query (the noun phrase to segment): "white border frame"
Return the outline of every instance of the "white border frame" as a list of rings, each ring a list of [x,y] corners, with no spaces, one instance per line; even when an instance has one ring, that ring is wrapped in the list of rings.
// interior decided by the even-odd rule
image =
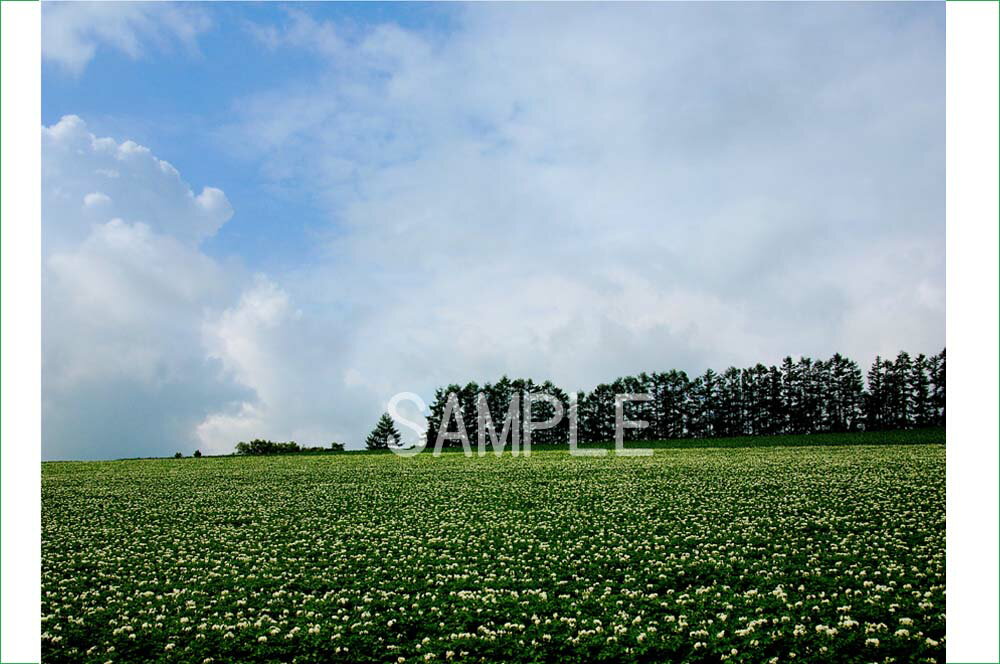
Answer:
[[[998,89],[998,4],[994,2],[948,2],[947,7],[947,247],[949,380],[947,574],[948,661],[1000,662],[998,594],[998,470],[1000,386],[998,256]],[[2,63],[0,158],[3,162],[0,237],[0,476],[2,483],[2,580],[0,661],[40,661],[40,229],[40,2],[4,2],[0,4]]]
[[[999,662],[998,645],[998,583],[998,469],[1000,465],[1000,428],[998,424],[1000,369],[998,316],[1000,307],[998,248],[1000,244],[1000,210],[998,206],[998,116],[998,23],[1000,6],[995,2],[948,2],[946,6],[947,34],[947,345],[948,357],[947,450],[947,660],[954,662]]]
[[[40,662],[41,564],[40,530],[41,338],[40,128],[41,124],[40,49],[41,2],[1,2],[0,7],[0,102],[0,172],[3,181],[0,196],[0,379],[0,511],[2,534],[0,554],[0,628],[0,662]]]

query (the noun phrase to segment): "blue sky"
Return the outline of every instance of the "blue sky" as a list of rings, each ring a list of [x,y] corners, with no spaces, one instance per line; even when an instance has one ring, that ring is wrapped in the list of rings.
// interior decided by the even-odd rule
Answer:
[[[174,43],[162,48],[144,48],[141,57],[132,58],[110,45],[99,43],[95,55],[81,72],[70,71],[60,61],[43,60],[42,120],[45,125],[53,124],[66,114],[83,116],[96,135],[125,136],[143,145],[156,146],[156,155],[178,166],[190,182],[211,182],[222,189],[240,212],[204,249],[215,255],[235,253],[264,269],[279,269],[301,261],[311,250],[310,231],[329,222],[323,208],[299,193],[286,196],[260,173],[258,165],[226,149],[218,134],[243,99],[268,86],[293,78],[307,79],[321,72],[326,64],[308,51],[287,51],[279,57],[256,44],[248,31],[248,23],[275,24],[287,20],[287,10],[296,4],[268,3],[191,3],[210,16],[211,26],[193,49]],[[302,8],[317,20],[357,26],[388,22],[430,34],[446,32],[450,26],[448,6],[417,3],[310,3]]]
[[[840,351],[868,364],[878,353],[935,352],[944,345],[944,16],[943,3],[388,4],[370,3],[48,3],[43,8],[43,450],[44,458],[97,458],[193,451],[226,452],[239,440],[257,436],[317,444],[339,439],[356,448],[393,393],[410,390],[429,397],[437,385],[517,373],[583,390],[620,375],[676,367],[693,373],[802,354],[823,358]]]

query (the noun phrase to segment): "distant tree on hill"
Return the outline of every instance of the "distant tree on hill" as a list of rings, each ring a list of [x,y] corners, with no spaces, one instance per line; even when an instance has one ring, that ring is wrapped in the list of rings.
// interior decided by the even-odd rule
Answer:
[[[254,439],[249,442],[239,442],[236,446],[236,453],[239,455],[260,455],[291,454],[304,451],[295,441],[285,442],[275,442],[268,440]]]
[[[192,454],[195,458],[199,458],[202,457],[202,452],[201,454],[200,450],[194,450],[196,451]]]
[[[390,445],[394,447],[399,446],[401,439],[400,433],[397,430],[394,422],[388,413],[384,413],[378,421],[375,427],[366,440],[366,446],[368,450],[382,450],[389,449]]]
[[[246,456],[280,455],[285,454],[319,454],[344,451],[344,444],[333,442],[329,447],[315,446],[302,446],[294,441],[284,442],[277,442],[261,439],[254,439],[248,442],[239,442],[236,446],[236,454]]]

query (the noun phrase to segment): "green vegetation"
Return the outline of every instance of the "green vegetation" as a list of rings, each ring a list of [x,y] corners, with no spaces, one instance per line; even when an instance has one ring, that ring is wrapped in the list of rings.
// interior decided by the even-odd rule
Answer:
[[[841,446],[846,445],[890,445],[945,444],[945,428],[929,428],[905,431],[867,431],[836,433],[790,434],[767,436],[745,436],[725,438],[695,439],[677,439],[642,441],[630,441],[626,443],[625,448],[680,449],[695,449],[763,447]],[[582,449],[614,448],[613,440],[600,443],[583,443],[578,446]],[[565,449],[565,445],[532,445],[532,451]]]
[[[320,454],[344,451],[344,445],[336,442],[330,444],[329,449],[317,446],[309,447],[300,445],[293,441],[287,442],[277,442],[260,439],[254,439],[248,442],[239,442],[236,446],[236,454],[247,456],[262,456],[296,454]]]
[[[49,463],[42,468],[43,662],[313,662],[544,661],[825,662],[944,661],[945,455],[943,446],[926,444],[657,450],[652,457],[573,458],[565,450],[534,453],[528,458],[372,454]]]
[[[371,450],[387,450],[391,447],[395,447],[399,446],[401,439],[400,433],[397,429],[393,420],[388,413],[384,413],[380,418],[372,432],[369,434],[366,440],[366,449]]]
[[[894,361],[877,357],[867,374],[867,387],[858,363],[838,353],[826,360],[786,357],[779,366],[758,364],[741,369],[732,366],[720,373],[710,369],[693,378],[683,371],[673,370],[626,376],[598,385],[591,391],[571,394],[548,381],[504,377],[493,383],[452,384],[438,389],[429,408],[427,440],[432,447],[440,436],[443,446],[460,447],[462,433],[472,442],[479,440],[479,418],[487,411],[500,429],[506,413],[520,423],[549,421],[559,409],[566,414],[575,409],[577,438],[581,443],[598,443],[616,437],[616,395],[646,395],[647,399],[623,403],[624,419],[645,421],[649,426],[630,432],[639,440],[701,439],[915,429],[944,426],[946,417],[946,350],[934,355],[899,353]],[[565,446],[569,443],[570,420],[567,416],[551,427],[534,431],[532,443]]]

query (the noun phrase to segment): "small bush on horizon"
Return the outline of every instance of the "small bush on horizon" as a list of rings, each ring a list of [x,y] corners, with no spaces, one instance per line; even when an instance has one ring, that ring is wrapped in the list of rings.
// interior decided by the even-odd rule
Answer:
[[[254,439],[248,442],[239,442],[236,446],[235,455],[248,456],[283,455],[288,454],[318,454],[344,451],[344,444],[334,442],[327,448],[319,446],[301,446],[294,441],[284,442],[278,442],[262,439]]]

